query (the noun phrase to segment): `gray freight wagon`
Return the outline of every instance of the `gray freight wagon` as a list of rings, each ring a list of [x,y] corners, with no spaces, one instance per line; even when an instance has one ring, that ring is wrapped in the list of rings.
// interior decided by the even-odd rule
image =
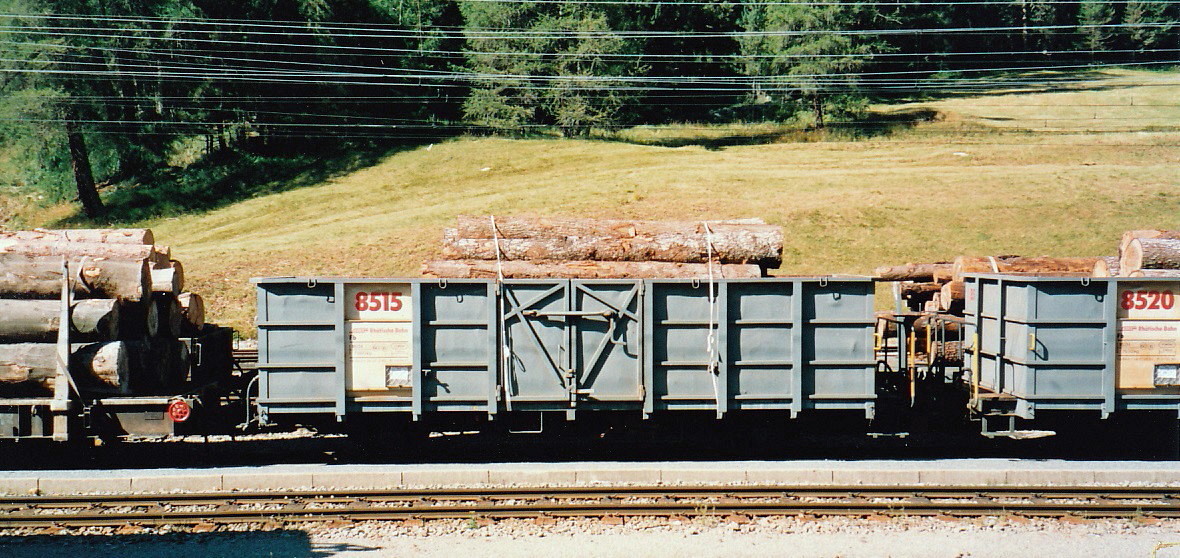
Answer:
[[[1009,275],[979,275],[966,278],[965,311],[969,337],[964,365],[971,394],[970,407],[984,418],[984,433],[1007,435],[1013,431],[1016,419],[1033,420],[1046,413],[1091,413],[1102,418],[1127,411],[1167,411],[1180,414],[1180,300],[1180,280],[1161,278],[1074,278]]]
[[[794,416],[806,410],[853,410],[871,419],[875,410],[873,282],[859,278],[778,278],[708,281],[684,280],[445,280],[282,277],[257,279],[258,385],[257,408],[264,423],[313,415],[344,420],[351,415],[390,412],[427,420],[449,413],[469,413],[492,419],[505,414],[532,412],[562,413],[568,419],[594,411],[632,412],[645,418],[668,411],[706,411],[720,418],[735,411],[778,410]]]

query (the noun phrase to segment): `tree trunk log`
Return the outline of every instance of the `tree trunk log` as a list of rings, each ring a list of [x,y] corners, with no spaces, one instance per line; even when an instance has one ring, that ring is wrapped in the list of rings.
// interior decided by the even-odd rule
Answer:
[[[940,305],[940,309],[946,311],[951,311],[962,308],[965,300],[965,283],[962,281],[953,281],[942,286],[939,299]]]
[[[953,270],[953,264],[946,262],[936,263],[909,263],[897,266],[884,266],[876,268],[874,273],[877,279],[883,281],[899,281],[932,282],[937,280],[936,275],[942,275],[949,276]]]
[[[956,366],[962,364],[962,359],[963,355],[961,347],[962,345],[961,341],[951,341],[935,341],[932,345],[932,355],[934,363],[939,364]]]
[[[1180,230],[1131,230],[1123,233],[1119,247],[1119,252],[1120,256],[1124,253],[1131,242],[1136,239],[1180,239]]]
[[[55,340],[60,326],[60,302],[47,300],[15,300],[5,299],[0,301],[0,339],[27,342],[37,341],[50,342]],[[119,301],[111,299],[76,300],[71,311],[71,341],[109,341],[119,338]]]
[[[709,275],[709,264],[663,262],[637,262],[577,261],[536,263],[520,261],[504,261],[502,265],[504,278],[690,278],[707,279]],[[450,278],[478,278],[485,279],[497,277],[497,262],[480,260],[457,261],[453,260],[432,260],[423,265],[422,274],[427,277]],[[755,278],[764,276],[760,267],[752,265],[725,264],[712,266],[715,278]]]
[[[1134,278],[1180,278],[1180,269],[1141,269],[1132,272],[1127,276]]]
[[[1083,273],[1087,275],[1092,274],[1095,263],[1099,258],[1092,257],[1084,258],[1019,257],[999,257],[993,258],[960,256],[954,261],[953,281],[962,281],[964,274],[971,273],[1034,273],[1051,275],[1061,273]]]
[[[942,287],[939,283],[929,282],[924,282],[920,283],[907,281],[899,284],[899,294],[902,298],[907,299],[919,298],[923,297],[928,298],[934,293],[939,291]]]
[[[179,261],[172,261],[162,265],[153,265],[151,271],[151,291],[155,293],[160,293],[172,295],[177,295],[183,291],[184,284],[183,269]]]
[[[0,238],[35,241],[58,242],[62,241],[90,243],[104,243],[150,245],[154,244],[154,235],[150,229],[36,229],[21,231],[0,231]]]
[[[667,235],[654,237],[639,237],[628,239],[585,237],[502,239],[498,242],[502,259],[517,261],[568,261],[589,260],[600,261],[704,263],[708,261],[709,248],[704,236]],[[712,257],[718,263],[747,263],[776,268],[781,265],[781,236],[742,232],[730,234],[714,234],[712,238]],[[445,238],[443,246],[443,257],[450,259],[497,260],[496,241],[489,239]]]
[[[926,317],[919,317],[914,322],[913,329],[929,330],[931,336],[937,337],[936,331],[941,327],[945,333],[952,334],[957,334],[961,326],[958,322],[944,321],[946,322],[931,320]]]
[[[120,338],[128,341],[158,336],[160,328],[160,319],[157,306],[151,298],[139,302],[123,304],[121,310]]]
[[[168,247],[157,247],[150,245],[142,245],[90,242],[69,242],[49,240],[22,240],[0,235],[0,253],[22,254],[32,256],[85,257],[127,260],[147,260],[154,263],[159,261],[162,255],[157,248],[167,251]],[[167,264],[167,258],[162,261]]]
[[[1119,257],[1109,256],[1099,258],[1095,263],[1092,271],[1091,276],[1097,278],[1114,277],[1119,275]]]
[[[125,344],[121,342],[79,344],[71,346],[70,371],[80,389],[90,389],[111,390],[123,393],[127,391],[129,372],[128,357]],[[0,384],[25,384],[39,387],[43,390],[52,391],[56,375],[57,347],[51,343],[0,344]]]
[[[177,298],[185,322],[184,326],[185,332],[191,335],[198,335],[205,324],[205,309],[203,299],[200,295],[193,293],[186,292],[179,295]]]
[[[132,301],[143,299],[151,291],[150,276],[147,263],[141,260],[119,260],[81,257],[83,258],[70,258],[70,285],[74,293],[83,298],[114,298]],[[16,296],[32,298],[59,298],[61,289],[61,258],[46,256],[29,256],[17,254],[0,254],[0,296]]]
[[[182,335],[185,320],[180,305],[175,296],[162,296],[158,295],[154,301],[158,312],[159,329],[158,334],[172,339],[178,338]]]
[[[1136,238],[1129,243],[1125,251],[1121,254],[1120,265],[1120,274],[1128,277],[1130,273],[1143,269],[1180,269],[1180,239],[1165,239],[1161,238],[1151,239]]]
[[[449,259],[497,259],[495,238],[499,238],[501,257],[512,260],[540,260],[665,261],[691,263],[707,262],[709,249],[707,239],[711,238],[715,260],[724,263],[756,263],[772,267],[781,266],[782,232],[780,227],[765,224],[757,220],[709,221],[646,221],[515,217],[497,218],[494,232],[490,218],[459,216],[459,228],[444,230],[443,254]]]
[[[673,235],[688,236],[704,236],[706,232],[703,223],[708,223],[710,229],[715,233],[746,230],[768,234],[778,233],[781,239],[781,228],[765,224],[761,219],[742,219],[707,221],[656,221],[571,218],[523,217],[517,216],[495,217],[495,231],[493,231],[491,217],[460,215],[457,219],[457,228],[451,231],[455,238],[490,239],[498,237],[502,239],[584,237],[624,239]]]

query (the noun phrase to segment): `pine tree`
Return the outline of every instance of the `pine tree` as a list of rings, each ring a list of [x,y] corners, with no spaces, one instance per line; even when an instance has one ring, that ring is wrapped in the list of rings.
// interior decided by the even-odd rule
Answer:
[[[747,56],[744,68],[746,75],[758,78],[754,84],[756,94],[765,94],[780,104],[794,103],[799,109],[812,112],[815,128],[825,128],[828,113],[851,110],[864,98],[859,91],[857,72],[866,65],[869,56],[882,45],[862,40],[847,32],[855,29],[862,15],[861,8],[851,4],[818,4],[797,0],[777,4],[751,3],[744,6],[742,25],[749,34],[739,40],[743,55]]]

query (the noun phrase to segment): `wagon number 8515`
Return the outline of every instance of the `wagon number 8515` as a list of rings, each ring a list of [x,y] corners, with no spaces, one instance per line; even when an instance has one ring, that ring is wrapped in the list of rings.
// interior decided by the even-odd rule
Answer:
[[[1125,291],[1121,294],[1120,303],[1122,309],[1173,309],[1175,302],[1175,295],[1171,290],[1157,291]]]
[[[401,292],[362,292],[356,292],[355,299],[355,307],[357,311],[399,311],[402,307]]]

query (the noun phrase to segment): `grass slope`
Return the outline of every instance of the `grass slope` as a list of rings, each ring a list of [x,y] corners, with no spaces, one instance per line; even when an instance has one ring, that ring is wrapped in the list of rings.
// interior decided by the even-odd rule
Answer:
[[[957,254],[1113,255],[1123,229],[1180,227],[1180,108],[1164,106],[1124,113],[1151,120],[1094,120],[1092,113],[1125,103],[1171,105],[1180,97],[1179,75],[1119,72],[1076,91],[1061,93],[1018,93],[959,98],[880,110],[932,109],[941,115],[933,121],[871,140],[774,143],[713,149],[696,146],[674,148],[606,141],[462,139],[395,154],[371,166],[309,187],[243,201],[205,214],[146,222],[185,264],[191,288],[208,296],[211,318],[250,334],[254,307],[249,277],[275,275],[417,276],[420,261],[437,256],[441,230],[459,214],[531,214],[666,219],[697,219],[757,216],[784,227],[786,241],[783,273],[864,273],[881,264],[953,258]],[[682,136],[696,132],[687,127],[676,132]],[[1102,133],[1088,133],[1100,121]]]

